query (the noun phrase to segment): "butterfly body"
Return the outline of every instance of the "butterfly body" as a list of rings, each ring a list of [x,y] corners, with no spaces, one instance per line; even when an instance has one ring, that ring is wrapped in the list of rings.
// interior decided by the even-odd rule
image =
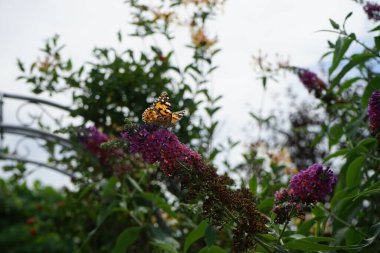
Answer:
[[[154,102],[151,107],[147,108],[144,112],[142,116],[144,123],[150,125],[154,125],[162,127],[168,127],[173,125],[180,120],[183,116],[185,112],[184,110],[176,112],[172,112],[171,104],[167,92],[162,92],[158,98]]]

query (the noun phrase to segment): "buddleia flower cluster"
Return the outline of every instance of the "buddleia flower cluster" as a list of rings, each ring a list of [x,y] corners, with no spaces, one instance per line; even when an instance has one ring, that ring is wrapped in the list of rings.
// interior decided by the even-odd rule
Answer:
[[[297,70],[296,71],[300,80],[307,89],[309,92],[313,92],[317,98],[321,98],[323,91],[327,89],[326,85],[315,73],[303,68],[297,68]]]
[[[379,21],[380,19],[380,5],[375,3],[369,2],[367,2],[365,6],[363,8],[366,13],[368,17],[368,19],[371,19],[375,21]]]
[[[248,189],[232,189],[233,180],[225,175],[218,175],[215,168],[204,161],[199,153],[179,141],[176,135],[166,128],[150,125],[134,125],[128,124],[127,130],[121,135],[121,139],[128,143],[130,154],[139,154],[146,163],[151,164],[157,163],[167,177],[173,179],[180,184],[181,189],[186,193],[186,200],[189,202],[202,202],[202,211],[204,216],[209,219],[212,224],[219,228],[228,223],[233,223],[233,252],[242,252],[256,246],[254,237],[258,234],[267,232],[266,222],[268,222],[268,218],[258,211],[252,195]]]
[[[193,167],[202,167],[203,163],[201,156],[190,148],[179,141],[176,135],[166,128],[161,128],[151,125],[141,125],[136,129],[122,133],[122,138],[129,143],[129,152],[132,154],[140,154],[145,162],[152,164],[158,161],[162,170],[168,177],[175,174],[177,169],[181,168],[180,163]]]
[[[332,192],[337,180],[336,176],[331,169],[320,164],[313,164],[306,169],[301,171],[291,178],[288,189],[282,189],[275,193],[275,206],[273,211],[276,215],[276,222],[281,224],[295,216],[302,218],[304,216],[304,212],[308,211],[316,202],[325,202],[327,198]]]
[[[101,161],[101,163],[105,163],[106,158],[106,154],[104,152],[101,148],[101,144],[106,142],[109,141],[109,137],[105,134],[99,131],[96,127],[92,126],[90,127],[84,128],[80,128],[77,133],[80,142],[90,153]]]
[[[131,158],[126,151],[128,147],[125,143],[117,140],[113,140],[107,135],[103,133],[94,126],[89,127],[85,127],[81,128],[77,131],[77,135],[79,140],[83,147],[95,157],[99,160],[101,166],[107,169],[106,174],[120,174],[130,170],[134,167],[142,167],[141,161],[136,157]]]
[[[380,132],[380,90],[378,90],[373,92],[369,100],[368,107],[368,114],[370,125],[370,129],[373,135],[378,136]]]

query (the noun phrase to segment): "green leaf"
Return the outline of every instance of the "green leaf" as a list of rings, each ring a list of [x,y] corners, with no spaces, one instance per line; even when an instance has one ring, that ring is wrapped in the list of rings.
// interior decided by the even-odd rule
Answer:
[[[216,237],[216,232],[213,226],[209,225],[208,225],[206,230],[205,233],[205,239],[207,246],[211,246],[215,243]]]
[[[338,30],[340,28],[339,24],[337,24],[334,20],[330,19],[329,18],[330,23],[333,28]]]
[[[368,82],[368,84],[365,89],[363,93],[362,100],[362,106],[363,108],[367,108],[368,104],[368,101],[370,97],[375,90],[379,90],[380,88],[380,77],[376,77],[372,79]]]
[[[149,192],[144,192],[140,194],[146,199],[152,202],[154,206],[158,207],[160,208],[173,217],[177,217],[177,216],[176,212],[172,211],[171,205],[168,204],[163,198],[156,194]]]
[[[157,227],[150,225],[149,227],[152,233],[153,239],[153,243],[157,242],[158,244],[163,245],[168,245],[175,249],[177,251],[178,248],[180,248],[180,245],[178,241],[174,238],[158,227]]]
[[[96,184],[92,183],[94,184],[90,184],[85,187],[84,188],[80,193],[78,199],[81,199],[89,192],[94,188],[95,188]]]
[[[297,233],[305,235],[309,235],[310,234],[310,230],[315,223],[316,221],[313,219],[310,220],[308,220],[301,222],[303,223],[298,226],[298,228]]]
[[[370,32],[379,31],[380,29],[380,25],[377,26],[368,32]]]
[[[366,146],[364,147],[373,146],[371,147],[376,148],[378,143],[378,140],[376,138],[370,137],[368,138],[366,138],[360,141],[356,146],[357,147]]]
[[[25,68],[23,63],[22,63],[20,59],[17,59],[17,65],[18,67],[21,72],[25,72]]]
[[[162,241],[158,240],[154,240],[152,243],[152,245],[153,245],[165,251],[165,252],[174,253],[178,253],[177,249],[172,245],[167,242]]]
[[[332,87],[334,87],[339,84],[341,80],[346,74],[349,71],[356,66],[365,62],[374,57],[374,55],[369,53],[364,53],[362,54],[357,54],[352,56],[350,60],[342,69],[337,76],[333,79],[332,83]]]
[[[205,234],[206,229],[208,225],[206,221],[204,220],[187,236],[185,241],[183,253],[184,252],[186,253],[190,246],[196,241],[203,237]]]
[[[372,185],[368,187],[361,192],[356,195],[352,196],[353,199],[351,200],[355,201],[359,198],[363,196],[365,196],[373,194],[380,193],[380,182],[377,182]]]
[[[249,187],[251,191],[255,196],[257,192],[258,181],[257,183],[257,177],[254,175],[253,175],[249,182]]]
[[[333,158],[345,155],[351,150],[349,149],[343,149],[339,150],[333,153],[326,157],[323,161],[325,162]]]
[[[117,38],[119,42],[122,42],[122,34],[120,30],[117,32]]]
[[[290,249],[297,250],[301,250],[309,252],[312,251],[326,251],[333,250],[333,248],[328,245],[324,244],[320,244],[317,242],[330,242],[335,240],[333,238],[321,237],[306,237],[308,238],[303,238],[295,240],[285,243],[285,248]]]
[[[87,237],[84,242],[83,244],[86,244],[97,231],[106,219],[113,213],[121,210],[115,210],[116,203],[114,202],[107,207],[108,208],[102,209],[102,211],[98,213],[96,220],[96,227],[88,233]]]
[[[198,253],[226,253],[226,251],[218,246],[214,246],[216,245],[209,247],[205,247],[201,249]]]
[[[347,89],[348,89],[356,82],[362,79],[358,77],[354,77],[356,78],[349,79],[342,83],[342,84],[339,88],[339,89],[336,94],[336,95],[340,95],[342,93]]]
[[[360,179],[361,181],[360,175],[361,169],[366,159],[366,157],[362,156],[360,156],[355,159],[355,160],[351,162],[347,170],[346,179],[346,183],[348,188],[354,187],[360,184]]]
[[[272,197],[268,197],[270,198],[267,198],[262,201],[261,202],[257,207],[260,211],[264,212],[265,211],[269,211],[267,210],[272,208],[274,203],[274,198]]]
[[[379,52],[380,50],[380,36],[376,36],[374,39],[376,48]]]
[[[357,244],[361,242],[363,238],[363,235],[354,229],[352,228],[348,228],[345,234],[345,240],[347,245],[353,245]]]
[[[329,148],[330,148],[339,142],[339,141],[343,134],[343,126],[340,124],[334,124],[329,130]]]
[[[344,20],[344,22],[345,24],[347,20],[351,17],[353,13],[351,12],[347,14]],[[344,27],[344,26],[343,25],[343,27]]]
[[[118,236],[115,247],[113,248],[112,253],[122,253],[126,252],[126,251],[130,245],[132,245],[137,239],[139,235],[141,228],[142,227],[131,227],[126,229]]]
[[[363,241],[366,242],[361,244],[348,246],[331,246],[324,244],[320,244],[316,242],[328,242],[333,238],[321,237],[311,237],[303,238],[285,243],[285,248],[297,250],[303,250],[308,252],[313,251],[326,251],[347,250],[351,250],[360,249],[368,246],[372,244],[377,238],[380,233],[380,222],[371,227],[368,234],[371,236]]]
[[[135,189],[140,192],[143,192],[142,188],[141,188],[137,182],[131,177],[128,175],[127,176],[128,181],[132,184]]]
[[[372,236],[370,237],[365,240],[368,243],[364,244],[364,247],[368,246],[374,242],[379,234],[380,234],[380,222],[376,224],[371,227],[368,234],[369,234]]]
[[[335,49],[331,66],[329,70],[329,71],[330,76],[339,65],[344,56],[352,42],[353,42],[353,39],[349,37],[343,38],[339,37],[335,45]]]
[[[354,197],[356,194],[356,192],[354,193],[351,192],[346,190],[347,189],[343,189],[336,192],[335,193],[333,197],[330,202],[331,204],[331,210],[335,210],[334,209],[339,206],[337,205],[347,199]]]

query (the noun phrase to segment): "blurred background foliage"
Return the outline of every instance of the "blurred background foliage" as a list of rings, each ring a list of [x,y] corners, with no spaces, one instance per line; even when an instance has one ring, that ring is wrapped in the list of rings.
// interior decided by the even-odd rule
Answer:
[[[129,0],[135,32],[129,35],[143,39],[158,34],[171,43],[178,27],[186,27],[189,31],[188,47],[192,53],[191,59],[179,65],[175,49],[165,49],[156,44],[138,52],[127,48],[123,52],[112,48],[94,48],[92,59],[80,66],[64,56],[64,48],[57,35],[49,39],[41,50],[41,56],[33,63],[27,64],[19,60],[20,80],[27,83],[35,94],[47,93],[53,96],[61,93],[69,94],[72,100],[71,117],[81,117],[82,123],[61,130],[69,135],[73,147],[61,150],[57,156],[54,142],[45,146],[51,155],[50,160],[64,165],[72,175],[73,188],[56,189],[36,183],[27,187],[25,163],[4,169],[15,172],[11,178],[0,180],[0,247],[10,252],[231,252],[232,226],[227,224],[223,229],[217,229],[202,219],[199,203],[188,203],[176,180],[167,177],[154,165],[149,165],[133,157],[124,157],[122,162],[116,158],[111,164],[104,164],[81,145],[77,127],[94,125],[112,138],[118,137],[123,130],[126,118],[140,123],[142,113],[163,90],[167,91],[175,110],[186,109],[186,115],[173,130],[182,142],[189,145],[211,163],[219,156],[235,147],[239,140],[230,139],[225,146],[215,145],[215,131],[220,127],[215,115],[221,107],[221,97],[210,92],[210,74],[215,71],[214,58],[219,51],[216,38],[206,33],[208,23],[221,9],[224,1],[212,0],[190,0],[184,1],[166,0],[153,4],[146,1]],[[367,111],[368,100],[373,91],[380,90],[380,25],[373,19],[374,29],[368,33],[369,41],[359,41],[354,34],[346,30],[345,23],[349,21],[350,13],[342,23],[331,20],[331,28],[327,31],[337,34],[337,41],[328,41],[328,52],[321,58],[327,65],[326,76],[317,78],[318,88],[304,78],[306,71],[287,62],[278,62],[266,65],[264,56],[254,56],[256,71],[262,80],[264,88],[272,83],[280,72],[295,73],[310,92],[310,98],[300,103],[295,91],[285,95],[291,97],[290,111],[276,109],[268,118],[256,112],[250,112],[252,119],[260,130],[260,134],[253,143],[249,144],[243,154],[244,162],[235,166],[224,160],[225,171],[235,176],[237,187],[249,187],[258,209],[271,218],[270,233],[263,237],[265,247],[257,247],[256,252],[378,252],[380,245],[376,238],[380,231],[379,218],[379,156],[378,139],[369,130]],[[272,211],[275,202],[274,193],[287,185],[292,176],[316,162],[330,165],[338,175],[338,183],[328,203],[315,205],[303,220],[295,217],[288,226],[277,225]],[[124,36],[121,31],[117,36],[122,45]],[[115,170],[115,166],[122,163],[123,171]]]

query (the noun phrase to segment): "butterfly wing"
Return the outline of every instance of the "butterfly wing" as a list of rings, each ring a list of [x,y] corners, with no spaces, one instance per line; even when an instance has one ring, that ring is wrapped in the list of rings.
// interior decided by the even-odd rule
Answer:
[[[173,125],[180,120],[181,120],[185,113],[185,110],[180,110],[182,111],[174,112],[172,113],[171,122],[172,126]]]
[[[151,107],[145,110],[142,116],[142,119],[145,124],[150,125],[154,125],[162,127],[170,124],[170,121],[165,117],[161,114],[155,109]],[[171,116],[170,117],[171,119]]]
[[[150,107],[143,112],[142,119],[145,124],[152,124],[157,121],[158,115],[157,111],[154,108]]]
[[[160,116],[161,119],[159,120],[163,123],[162,127],[163,126],[170,124],[172,117],[172,113],[171,104],[167,93],[166,92],[162,92],[158,98],[156,100],[153,105],[153,108],[157,111]]]
[[[181,119],[184,115],[185,111],[173,112],[168,94],[166,92],[162,92],[158,98],[154,102],[151,107],[147,108],[144,112],[142,118],[145,124],[151,124],[163,127],[167,127],[173,125]]]

